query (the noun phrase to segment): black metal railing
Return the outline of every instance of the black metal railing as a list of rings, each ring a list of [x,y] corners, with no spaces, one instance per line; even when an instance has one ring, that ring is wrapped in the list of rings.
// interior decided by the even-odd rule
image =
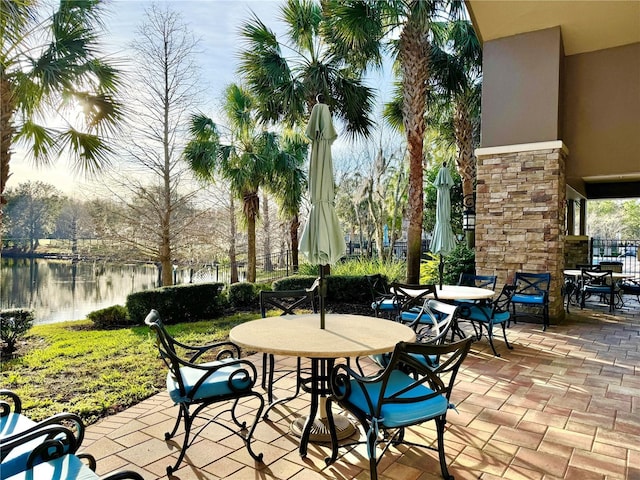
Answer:
[[[607,265],[611,266],[615,270],[625,273],[636,275],[640,275],[640,240],[617,240],[592,238],[590,241],[590,256],[589,263]]]

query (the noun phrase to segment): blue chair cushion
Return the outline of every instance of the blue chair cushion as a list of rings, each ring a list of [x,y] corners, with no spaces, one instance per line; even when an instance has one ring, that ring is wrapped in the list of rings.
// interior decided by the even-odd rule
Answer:
[[[41,444],[44,437],[41,439],[35,438],[11,450],[0,464],[0,478],[5,478],[16,474],[25,470],[29,456],[36,447]],[[0,438],[4,438],[27,430],[38,423],[23,415],[14,413],[11,413],[0,418]],[[48,477],[33,477],[36,478],[50,478]]]
[[[243,390],[249,390],[252,386],[251,377],[239,373],[232,378],[232,374],[246,368],[242,363],[225,367],[223,366],[208,377],[199,387],[192,400],[189,395],[194,387],[207,372],[206,370],[202,370],[191,367],[184,367],[180,368],[180,373],[183,379],[185,390],[185,396],[181,395],[178,382],[171,371],[168,373],[166,381],[168,394],[175,403],[191,402],[193,400],[223,396],[233,394]],[[201,364],[204,367],[211,367],[235,361],[232,359],[226,359],[226,360],[210,362]],[[232,391],[229,385],[230,377],[236,392]]]
[[[67,480],[96,480],[100,477],[94,472],[75,455],[65,455],[61,457],[50,461],[41,463],[37,465],[31,470],[10,474],[4,470],[4,463],[2,470],[2,480],[35,480],[44,479]]]
[[[595,293],[610,294],[611,292],[611,286],[603,285],[602,286],[598,285],[587,285],[585,286],[584,287],[584,291],[591,293]]]
[[[516,303],[529,304],[545,304],[544,295],[526,294],[514,294],[512,298],[512,302]]]
[[[398,404],[387,404],[382,406],[380,422],[383,426],[392,428],[420,423],[446,413],[448,406],[448,401],[442,394],[430,399],[412,403]],[[385,395],[389,396],[414,383],[414,379],[402,372],[395,370],[390,373]],[[351,380],[351,393],[347,400],[358,409],[371,415],[368,404],[360,385],[356,380]],[[363,384],[376,410],[381,387],[381,382]],[[401,395],[401,398],[411,398],[430,394],[434,391],[423,385],[418,385],[413,389]]]
[[[415,307],[409,310],[401,312],[400,318],[404,322],[412,322],[420,315],[421,309]],[[419,323],[424,324],[431,324],[433,323],[431,319],[428,314],[424,314],[421,319]]]
[[[371,306],[372,309],[383,310],[396,310],[397,306],[393,299],[384,299],[382,300],[373,302]]]
[[[510,316],[509,312],[496,312],[491,319],[491,308],[475,306],[469,309],[469,313],[465,318],[470,320],[479,321],[485,323],[489,323],[496,324],[505,322],[509,320]]]
[[[8,415],[0,417],[0,438],[5,438],[16,433],[22,432],[37,424],[36,422],[23,415],[16,413],[9,413]]]

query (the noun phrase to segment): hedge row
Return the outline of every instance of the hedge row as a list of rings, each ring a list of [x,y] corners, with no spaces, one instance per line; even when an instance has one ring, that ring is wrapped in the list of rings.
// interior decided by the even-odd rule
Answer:
[[[165,324],[169,324],[215,318],[221,316],[229,302],[223,294],[224,283],[203,283],[201,284],[189,284],[165,287],[132,293],[127,297],[126,306],[130,320],[135,324],[142,324],[145,318],[151,309],[157,310]]]
[[[271,285],[266,284],[239,283],[231,285],[224,291],[224,283],[189,284],[165,287],[132,293],[127,298],[125,307],[117,305],[90,313],[88,317],[98,328],[109,328],[143,324],[145,318],[151,309],[157,310],[163,320],[167,324],[217,318],[225,314],[228,309],[259,310],[259,295],[261,290],[293,290],[310,288],[318,277],[297,275],[278,280]],[[361,276],[329,276],[327,278],[327,303],[368,303],[371,297],[369,286],[365,277]]]

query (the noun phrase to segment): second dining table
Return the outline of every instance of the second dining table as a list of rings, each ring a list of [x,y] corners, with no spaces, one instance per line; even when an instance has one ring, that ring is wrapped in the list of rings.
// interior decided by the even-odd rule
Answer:
[[[328,386],[329,375],[337,358],[351,358],[393,351],[397,342],[412,342],[416,340],[415,332],[405,325],[380,318],[346,314],[325,314],[325,328],[321,330],[319,314],[306,314],[269,317],[243,323],[230,330],[229,337],[232,342],[249,350],[293,357],[305,357],[311,359],[311,375],[300,387],[311,395],[311,403],[308,416],[294,421],[291,428],[292,432],[300,436],[299,454],[304,457],[313,431],[320,432],[316,439],[330,438],[322,431],[327,429],[325,399],[330,392]],[[344,416],[342,421],[336,422],[336,428],[343,431],[343,437],[351,435],[356,429]]]
[[[446,284],[441,286],[436,285],[436,295],[438,300],[487,300],[495,296],[495,291],[490,289],[477,287],[458,285],[448,285]],[[403,286],[402,290],[406,295],[410,295],[414,297],[422,297],[424,290],[418,285],[414,288]],[[426,295],[425,298],[432,298],[432,295]]]

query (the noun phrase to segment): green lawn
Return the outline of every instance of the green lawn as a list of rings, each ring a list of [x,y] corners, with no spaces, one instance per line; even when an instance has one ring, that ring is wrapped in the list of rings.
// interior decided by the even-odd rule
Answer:
[[[16,392],[22,400],[24,413],[34,420],[39,420],[58,412],[69,411],[79,414],[88,425],[100,418],[120,411],[133,405],[165,388],[166,367],[158,357],[154,338],[147,326],[112,330],[95,330],[89,320],[34,326],[28,333],[16,359],[1,362],[1,388],[7,388]],[[236,324],[256,318],[258,314],[251,312],[223,318],[168,326],[169,332],[183,342],[201,344],[227,338],[229,330]]]

